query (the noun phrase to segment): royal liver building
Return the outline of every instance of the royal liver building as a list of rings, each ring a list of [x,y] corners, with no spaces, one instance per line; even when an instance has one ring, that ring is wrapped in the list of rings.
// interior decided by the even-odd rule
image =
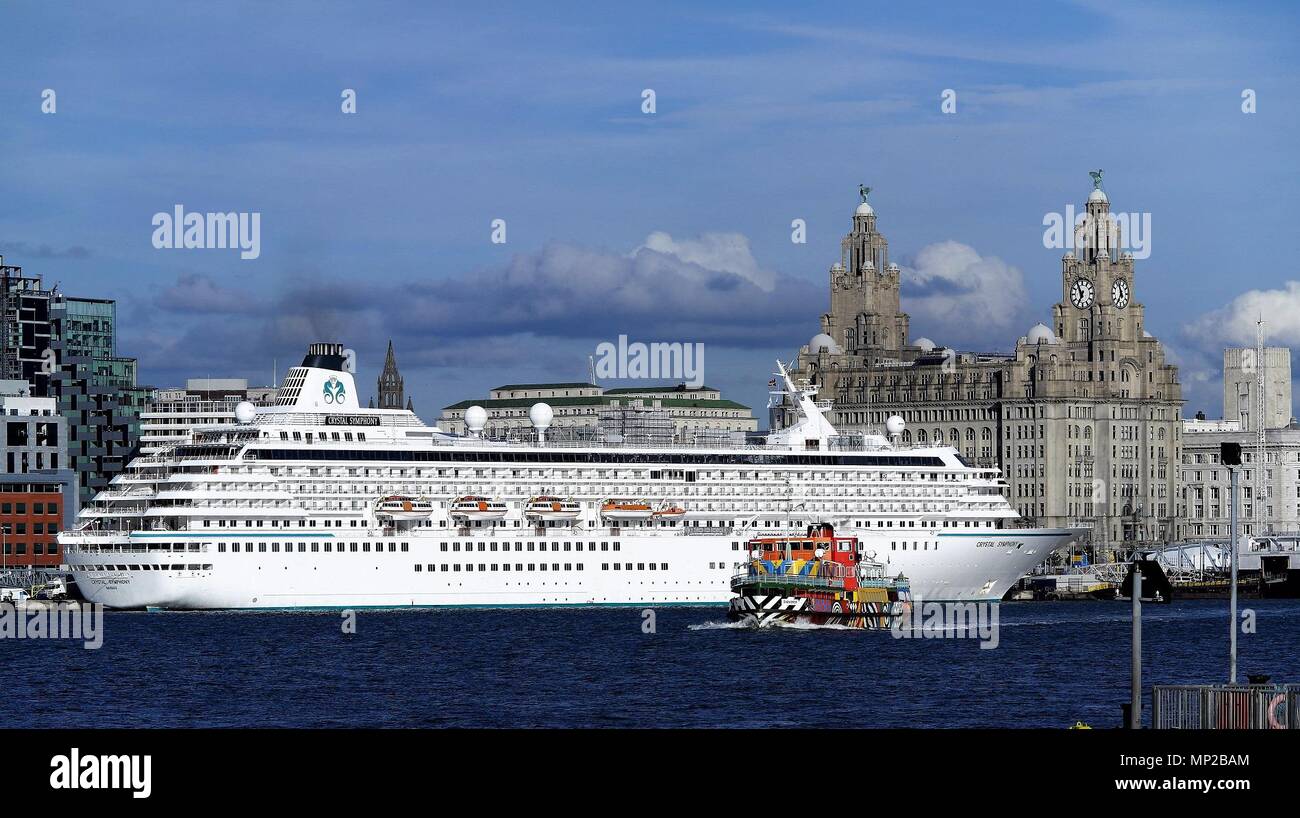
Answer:
[[[1144,307],[1135,300],[1139,292],[1132,255],[1120,250],[1122,237],[1097,173],[1072,250],[1062,259],[1061,300],[1052,307],[1052,328],[1039,323],[1016,342],[1014,354],[964,353],[909,335],[909,316],[900,310],[900,269],[888,259],[888,242],[877,229],[877,216],[864,195],[841,245],[841,261],[830,268],[831,311],[821,316],[821,332],[799,351],[796,373],[818,384],[820,398],[834,400],[837,427],[878,431],[894,413],[908,421],[903,443],[942,443],[957,446],[968,460],[1003,469],[1012,502],[1033,526],[1090,526],[1093,544],[1103,553],[1141,543],[1172,541],[1176,532],[1181,393],[1176,366],[1166,363],[1162,345],[1144,330]],[[787,422],[787,408],[773,409],[775,426]]]

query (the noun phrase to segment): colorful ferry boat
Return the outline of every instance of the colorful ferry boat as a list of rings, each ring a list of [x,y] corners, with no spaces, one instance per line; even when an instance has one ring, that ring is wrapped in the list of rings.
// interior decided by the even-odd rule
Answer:
[[[873,630],[888,629],[893,621],[911,609],[910,584],[901,574],[890,580],[881,565],[864,555],[856,537],[836,537],[830,524],[810,526],[804,536],[764,537],[748,540],[749,561],[730,581],[734,595],[729,604],[729,619],[756,627],[764,627],[784,624],[827,625]]]

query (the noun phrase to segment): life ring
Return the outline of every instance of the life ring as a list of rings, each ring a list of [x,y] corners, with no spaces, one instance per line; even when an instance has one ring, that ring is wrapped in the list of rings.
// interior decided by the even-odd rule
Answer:
[[[1270,729],[1286,729],[1287,725],[1279,721],[1276,717],[1277,705],[1286,703],[1286,694],[1278,694],[1269,701],[1266,711]]]

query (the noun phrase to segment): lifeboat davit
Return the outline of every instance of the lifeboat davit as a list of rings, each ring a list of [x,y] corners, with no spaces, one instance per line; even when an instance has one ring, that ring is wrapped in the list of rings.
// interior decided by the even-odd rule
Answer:
[[[581,506],[577,501],[551,496],[538,496],[529,500],[525,508],[525,515],[542,521],[555,520],[570,520],[578,518],[581,512]]]
[[[613,520],[638,520],[649,519],[653,513],[652,507],[648,503],[638,500],[616,499],[610,498],[603,503],[601,509],[601,516]]]
[[[377,515],[395,520],[418,520],[430,518],[433,511],[433,503],[426,498],[414,498],[403,495],[392,495],[382,498],[377,502],[375,510]]]
[[[507,512],[506,503],[488,497],[476,496],[463,496],[454,501],[451,508],[451,517],[468,520],[497,520],[503,518]]]

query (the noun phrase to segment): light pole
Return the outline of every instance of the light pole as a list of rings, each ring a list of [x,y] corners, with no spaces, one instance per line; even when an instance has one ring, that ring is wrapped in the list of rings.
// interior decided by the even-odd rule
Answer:
[[[1237,507],[1238,469],[1230,467],[1231,482],[1230,557],[1230,619],[1229,623],[1230,637],[1229,683],[1234,685],[1237,680],[1237,622],[1238,520]]]
[[[1230,555],[1230,575],[1229,668],[1229,684],[1236,684],[1237,678],[1237,563],[1238,521],[1237,504],[1239,469],[1233,468],[1241,465],[1241,444],[1225,442],[1221,444],[1221,461],[1228,467],[1230,474]]]
[[[1130,715],[1129,729],[1141,729],[1142,651],[1141,601],[1142,589],[1142,568],[1139,555],[1135,552],[1132,564],[1131,604],[1132,614],[1131,686]]]

